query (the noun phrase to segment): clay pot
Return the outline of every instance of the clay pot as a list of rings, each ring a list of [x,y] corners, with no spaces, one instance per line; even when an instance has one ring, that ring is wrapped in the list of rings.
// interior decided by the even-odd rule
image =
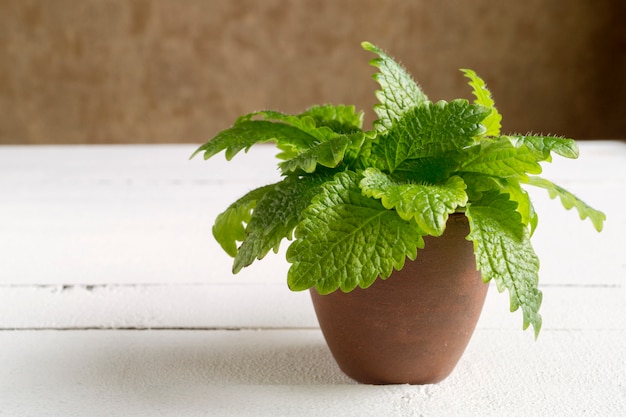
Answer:
[[[366,289],[358,288],[348,293],[338,291],[322,296],[313,288],[311,295],[320,326],[333,356],[343,372],[358,382],[372,384],[388,384],[395,383],[424,384],[440,382],[451,373],[462,355],[471,337],[483,306],[488,287],[481,279],[476,267],[472,242],[465,239],[469,232],[468,221],[463,214],[450,215],[443,237],[425,237],[425,249],[419,250],[416,261],[407,260],[402,271],[396,271],[386,280],[377,279],[373,285]]]

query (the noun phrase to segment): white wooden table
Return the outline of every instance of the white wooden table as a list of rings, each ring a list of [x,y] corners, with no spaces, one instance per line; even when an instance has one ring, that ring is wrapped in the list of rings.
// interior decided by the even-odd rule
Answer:
[[[274,147],[260,146],[228,163],[220,155],[207,163],[200,158],[188,160],[196,145],[50,146],[0,146],[0,416],[572,416],[625,416],[626,408],[626,218],[621,211],[626,207],[626,144],[622,142],[582,142],[579,161],[556,159],[543,173],[607,214],[606,230],[601,234],[539,190],[532,195],[541,220],[533,241],[541,260],[544,326],[538,341],[521,329],[521,313],[508,313],[508,296],[491,289],[475,335],[455,372],[441,384],[425,386],[369,386],[356,384],[339,371],[323,341],[307,293],[290,293],[285,284],[287,265],[282,254],[272,255],[236,276],[230,275],[231,260],[214,242],[210,232],[214,217],[237,197],[252,188],[279,178],[271,163]]]

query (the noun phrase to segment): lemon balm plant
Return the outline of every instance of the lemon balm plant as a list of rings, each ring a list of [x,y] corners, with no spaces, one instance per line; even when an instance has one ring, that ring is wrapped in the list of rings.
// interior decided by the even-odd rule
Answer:
[[[476,264],[484,282],[495,281],[499,292],[508,290],[512,312],[521,308],[524,329],[532,325],[536,336],[541,327],[540,309],[542,294],[538,287],[539,262],[529,240],[537,224],[537,215],[524,187],[533,186],[546,189],[551,197],[559,197],[566,209],[575,208],[583,219],[588,217],[600,232],[605,216],[559,186],[539,176],[542,162],[550,162],[553,154],[568,158],[577,158],[578,150],[574,140],[551,136],[501,134],[501,117],[482,79],[472,70],[461,70],[468,80],[476,100],[430,101],[404,68],[376,46],[364,41],[362,47],[378,56],[370,62],[379,70],[374,77],[381,87],[376,93],[379,103],[373,108],[378,117],[371,130],[363,130],[363,113],[350,106],[316,105],[299,114],[291,115],[275,111],[259,111],[243,116],[197,150],[207,159],[223,151],[228,160],[257,143],[274,142],[278,150],[278,167],[282,175],[282,181],[250,191],[219,215],[213,228],[214,237],[234,260],[235,273],[279,247],[283,239],[292,240],[286,254],[290,267],[287,278],[288,286],[295,291],[314,288],[321,294],[367,288],[379,279],[384,280],[410,260],[418,258],[426,236],[441,237],[451,215],[462,215],[470,222],[467,240],[472,241]]]

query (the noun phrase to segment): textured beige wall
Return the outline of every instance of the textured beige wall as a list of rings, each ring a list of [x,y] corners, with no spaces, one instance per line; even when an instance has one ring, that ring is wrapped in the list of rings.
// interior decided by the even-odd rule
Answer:
[[[508,131],[556,133],[578,138],[626,138],[626,17],[622,0],[456,0],[312,0],[0,0],[0,143],[202,142],[230,124],[238,114],[265,108],[297,113],[314,103],[349,103],[366,110],[371,123],[374,83],[371,78],[374,69],[366,63],[372,56],[360,49],[360,40],[373,41],[404,63],[432,99],[472,98],[458,67],[471,67],[486,79],[504,116],[504,128]]]

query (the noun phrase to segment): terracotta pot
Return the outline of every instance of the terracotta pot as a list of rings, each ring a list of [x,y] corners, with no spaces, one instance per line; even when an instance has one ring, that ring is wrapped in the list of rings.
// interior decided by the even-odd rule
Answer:
[[[329,347],[340,368],[349,376],[359,382],[373,384],[407,383],[412,384],[436,383],[447,377],[453,370],[469,342],[482,309],[488,288],[482,281],[476,268],[472,242],[465,239],[469,232],[467,218],[461,214],[454,214],[449,218],[444,236],[425,238],[425,248],[419,251],[416,261],[407,261],[402,271],[396,271],[386,280],[377,279],[367,290],[358,288],[347,294],[339,291],[322,296],[313,288],[311,295],[320,326]]]

